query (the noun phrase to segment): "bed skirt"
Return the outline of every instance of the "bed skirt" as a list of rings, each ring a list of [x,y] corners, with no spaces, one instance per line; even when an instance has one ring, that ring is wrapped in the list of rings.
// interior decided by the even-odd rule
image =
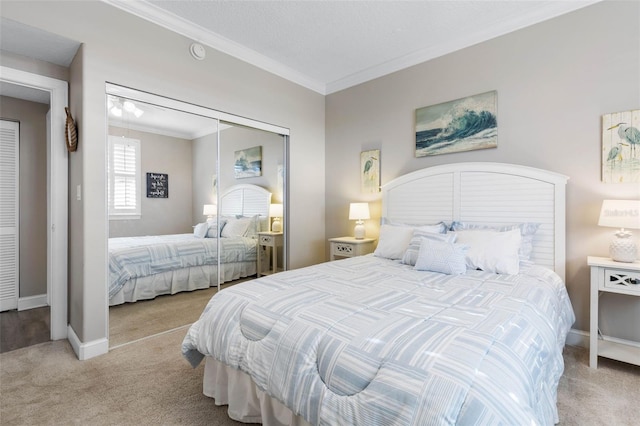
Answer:
[[[228,414],[231,419],[245,423],[261,423],[267,426],[311,426],[308,422],[301,417],[296,415],[288,408],[259,389],[247,374],[239,370],[227,366],[211,357],[206,357],[203,382],[203,394],[214,399],[216,405],[228,405]]]
[[[124,285],[109,301],[109,307],[127,302],[135,302],[139,300],[148,300],[163,295],[208,288],[217,285],[217,265],[202,265],[170,271],[129,280]],[[257,274],[256,260],[245,262],[238,262],[223,264],[221,277],[223,283]]]

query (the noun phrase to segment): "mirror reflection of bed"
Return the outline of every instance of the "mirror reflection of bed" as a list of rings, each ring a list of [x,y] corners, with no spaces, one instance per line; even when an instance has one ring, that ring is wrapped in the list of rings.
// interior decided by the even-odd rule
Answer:
[[[284,140],[282,135],[242,126],[117,96],[108,95],[109,121],[109,191],[109,339],[111,348],[152,335],[185,326],[195,321],[210,298],[218,289],[218,283],[223,288],[256,277],[257,256],[264,253],[258,247],[258,232],[270,230],[269,208],[271,203],[283,203],[283,179]],[[260,146],[261,157],[257,167],[261,171],[253,176],[238,178],[235,166],[237,152]],[[141,181],[135,181],[135,169]]]

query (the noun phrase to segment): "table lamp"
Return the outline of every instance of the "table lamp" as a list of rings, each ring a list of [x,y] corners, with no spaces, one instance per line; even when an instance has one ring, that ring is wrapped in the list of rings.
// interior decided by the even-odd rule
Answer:
[[[205,204],[203,208],[203,215],[207,216],[207,221],[212,221],[217,213],[217,206],[214,204]]]
[[[354,229],[354,237],[357,239],[364,239],[365,233],[364,220],[370,218],[369,207],[368,203],[350,203],[349,220],[356,220],[356,225]]]
[[[640,200],[603,200],[598,226],[621,228],[615,233],[609,249],[609,254],[612,260],[620,262],[634,262],[637,258],[637,245],[632,237],[632,233],[626,229],[640,229]]]
[[[282,232],[282,225],[280,220],[283,215],[283,204],[270,204],[269,212],[269,216],[273,218],[273,221],[271,225],[271,232]]]

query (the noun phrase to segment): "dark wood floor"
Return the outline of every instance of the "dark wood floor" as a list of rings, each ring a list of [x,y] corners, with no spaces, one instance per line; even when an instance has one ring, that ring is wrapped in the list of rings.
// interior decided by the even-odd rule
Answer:
[[[48,307],[35,308],[21,311],[13,310],[0,313],[0,353],[8,352],[25,347],[48,341],[50,340],[50,308]]]

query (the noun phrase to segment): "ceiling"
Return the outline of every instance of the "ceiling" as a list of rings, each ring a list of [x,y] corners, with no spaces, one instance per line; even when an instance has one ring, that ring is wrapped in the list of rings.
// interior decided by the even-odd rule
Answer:
[[[520,0],[502,1],[486,0],[400,1],[290,0],[286,1],[206,0],[177,1],[172,0],[100,0],[118,8],[169,29],[211,48],[218,50],[322,94],[329,94],[569,12],[601,0],[558,0],[554,1]],[[75,41],[3,18],[0,23],[0,49],[63,66],[69,66],[80,44]],[[45,103],[49,103],[49,93],[0,82],[0,94]],[[149,128],[157,126],[149,121],[160,114],[163,127],[172,127],[175,134],[189,135],[187,128],[179,129],[169,123],[185,120],[171,120],[165,115],[150,111],[142,116],[140,127]]]
[[[174,0],[102,0],[126,11],[170,29],[194,40],[243,60],[322,94],[329,94],[525,27],[598,2],[594,0],[556,0],[552,1],[522,0],[501,1],[485,0],[363,1],[293,0],[289,1],[199,0],[186,1]]]

